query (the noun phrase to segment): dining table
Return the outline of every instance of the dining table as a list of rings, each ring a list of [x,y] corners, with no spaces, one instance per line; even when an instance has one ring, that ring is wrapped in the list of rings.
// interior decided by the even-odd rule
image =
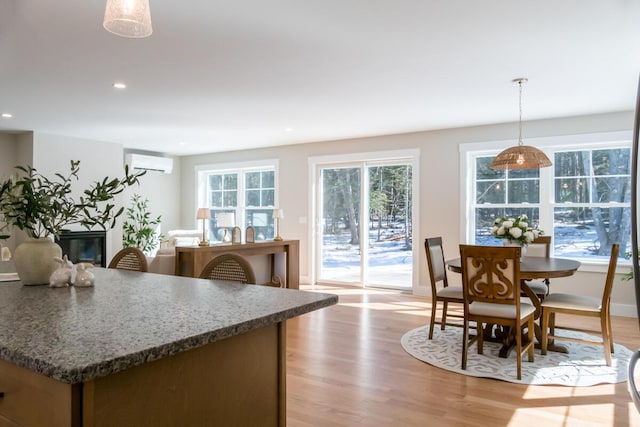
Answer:
[[[529,257],[525,256],[521,258],[520,267],[521,290],[531,301],[535,308],[535,319],[539,321],[541,314],[541,298],[532,291],[526,283],[530,280],[559,278],[572,276],[577,271],[581,264],[579,261],[564,258],[552,257]],[[503,346],[500,351],[500,357],[507,357],[513,346],[513,342],[504,334],[493,331],[493,324],[490,328],[485,328],[483,336],[485,340],[503,342]],[[461,261],[460,258],[457,258],[446,261],[447,267],[450,271],[457,273],[462,273]],[[548,350],[558,352],[567,353],[568,351],[566,347],[554,343],[550,340]],[[535,324],[535,335],[537,340],[536,347],[539,347],[542,335],[540,325],[537,321]]]

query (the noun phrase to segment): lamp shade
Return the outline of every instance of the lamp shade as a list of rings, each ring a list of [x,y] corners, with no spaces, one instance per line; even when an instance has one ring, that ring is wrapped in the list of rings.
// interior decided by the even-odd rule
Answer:
[[[284,218],[284,214],[282,209],[274,209],[273,211],[272,218],[276,219],[280,219]]]
[[[149,0],[107,0],[103,25],[106,30],[117,35],[130,38],[141,38],[150,36],[152,33],[152,28],[149,4]]]
[[[210,211],[208,208],[200,208],[197,210],[197,214],[196,218],[199,219],[209,219],[211,218]]]
[[[216,214],[217,227],[233,227],[235,224],[235,218],[234,213],[223,212]]]
[[[499,153],[494,159],[490,167],[493,169],[502,170],[513,170],[536,169],[551,166],[552,164],[548,157],[536,147],[524,145],[517,145],[508,148]]]

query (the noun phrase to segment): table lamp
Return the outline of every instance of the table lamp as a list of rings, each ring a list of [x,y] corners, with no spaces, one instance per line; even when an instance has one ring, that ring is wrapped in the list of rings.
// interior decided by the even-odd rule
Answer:
[[[206,220],[210,219],[211,218],[210,211],[208,208],[198,208],[196,218],[199,219],[203,220],[202,224],[203,230],[202,239],[199,244],[199,246],[209,246],[209,242],[206,238],[205,229],[206,224]]]
[[[281,209],[274,209],[273,211],[272,218],[276,221],[274,222],[275,228],[275,234],[274,241],[282,241],[283,239],[279,234],[279,220],[284,217],[283,210]]]
[[[217,223],[217,227],[224,228],[224,236],[222,241],[226,243],[231,241],[228,231],[228,227],[233,227],[235,224],[235,218],[234,213],[227,212],[217,213],[216,217]]]

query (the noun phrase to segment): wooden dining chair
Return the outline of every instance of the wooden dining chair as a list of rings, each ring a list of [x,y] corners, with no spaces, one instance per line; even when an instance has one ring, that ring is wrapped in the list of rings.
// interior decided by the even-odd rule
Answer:
[[[525,256],[541,257],[548,258],[550,257],[551,249],[551,236],[538,236],[533,242],[528,245]],[[550,279],[546,278],[542,280],[527,281],[526,284],[541,300],[546,296],[549,292]]]
[[[610,314],[610,299],[619,251],[619,244],[616,243],[612,245],[607,275],[601,299],[582,295],[558,293],[551,293],[542,302],[542,355],[546,354],[550,340],[557,339],[578,342],[585,342],[603,346],[607,365],[611,367],[611,355],[614,351]],[[596,317],[600,318],[600,331],[591,329],[561,327],[559,328],[600,334],[603,340],[599,341],[555,335],[555,317],[556,313],[563,313],[573,315]]]
[[[148,266],[146,257],[142,251],[135,247],[128,247],[122,249],[113,257],[108,266],[109,268],[133,271],[148,272]]]
[[[464,301],[464,321],[462,363],[462,370],[466,369],[468,347],[477,340],[478,355],[483,353],[483,324],[494,324],[508,327],[516,343],[517,378],[521,379],[522,356],[527,353],[529,362],[534,362],[534,324],[535,306],[520,301],[521,286],[520,279],[520,265],[521,247],[501,247],[460,245]],[[476,336],[469,338],[469,324],[472,320],[476,322]],[[527,327],[527,341],[523,346],[522,339],[523,326]]]
[[[254,271],[249,262],[241,255],[233,253],[225,253],[215,257],[206,264],[199,276],[201,278],[215,280],[224,280],[238,282],[245,284],[255,284],[256,282]]]
[[[461,319],[465,316],[454,313],[448,313],[449,303],[464,304],[463,292],[461,286],[450,286],[448,283],[441,237],[425,238],[425,248],[427,263],[431,285],[431,313],[429,333],[429,339],[433,338],[433,331],[436,323],[440,325],[443,331],[446,325],[461,327],[461,324],[447,323],[447,316]],[[440,322],[436,320],[436,314],[438,302],[442,302],[442,313]]]

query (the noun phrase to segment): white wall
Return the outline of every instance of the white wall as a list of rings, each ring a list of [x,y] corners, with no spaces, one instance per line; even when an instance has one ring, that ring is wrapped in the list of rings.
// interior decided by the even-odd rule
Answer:
[[[33,150],[33,166],[40,172],[48,176],[57,172],[65,174],[69,169],[70,160],[80,160],[79,180],[73,185],[74,197],[78,197],[82,191],[97,181],[102,181],[105,177],[116,178],[124,178],[124,153],[123,146],[119,144],[81,139],[49,134],[36,133],[34,137]],[[179,214],[179,161],[175,168],[173,174],[149,173],[140,178],[140,184],[128,188],[115,198],[114,203],[117,207],[129,205],[131,196],[136,193],[149,199],[150,210],[153,216],[161,215],[163,219],[163,230],[177,227]],[[108,232],[107,247],[107,260],[110,260],[114,253],[122,248],[122,225],[124,218],[124,213],[118,220],[116,227]],[[72,229],[83,229],[79,225]]]
[[[280,207],[286,212],[287,218],[281,222],[281,234],[285,239],[300,239],[300,268],[301,280],[307,280],[311,272],[310,224],[301,224],[298,218],[305,217],[311,221],[312,215],[309,211],[310,185],[307,159],[312,156],[336,155],[363,152],[419,148],[421,153],[419,182],[420,204],[418,213],[420,236],[413,236],[421,242],[428,236],[443,236],[445,256],[452,259],[458,256],[458,244],[462,243],[459,228],[459,144],[513,139],[515,144],[517,135],[517,123],[502,124],[334,141],[183,157],[182,161],[181,184],[184,191],[182,199],[182,225],[188,228],[194,225],[193,217],[196,208],[195,179],[195,166],[214,163],[252,161],[279,158]],[[630,111],[622,113],[525,122],[523,138],[549,136],[627,130],[633,127],[633,115]],[[600,296],[604,273],[581,272],[569,279],[558,279],[553,281],[554,291],[575,290],[576,283],[580,284],[580,292],[595,296]],[[631,315],[635,313],[633,289],[629,282],[622,282],[618,280],[614,287],[612,300],[617,313]],[[423,247],[420,243],[419,285],[416,292],[428,295],[428,272],[424,262],[425,256]],[[451,274],[452,282],[460,279]],[[620,268],[621,273],[627,270]]]
[[[148,205],[153,219],[161,214],[161,223],[160,230],[165,236],[169,230],[177,229],[181,228],[180,216],[181,194],[181,187],[180,178],[181,176],[180,157],[172,157],[174,161],[171,175],[155,171],[149,171],[142,177],[140,186],[129,187],[123,194],[125,205],[128,206],[133,195],[138,194],[149,201]]]

